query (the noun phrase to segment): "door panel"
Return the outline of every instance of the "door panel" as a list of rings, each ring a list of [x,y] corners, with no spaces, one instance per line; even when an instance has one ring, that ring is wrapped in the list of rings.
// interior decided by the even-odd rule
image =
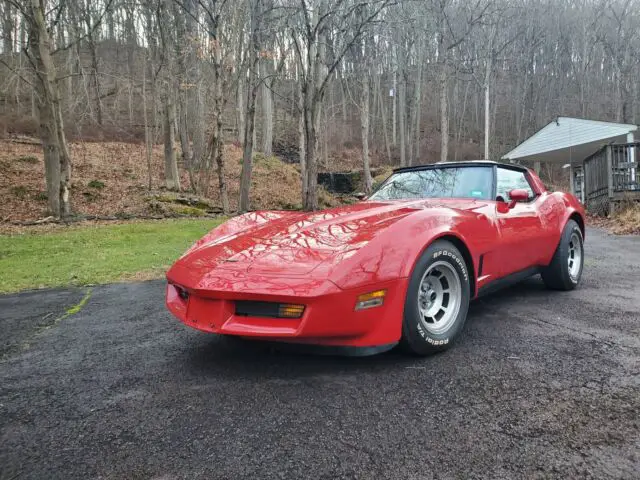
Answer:
[[[564,203],[555,195],[544,192],[541,197],[538,210],[541,222],[540,258],[539,263],[542,265],[546,265],[550,262],[560,240],[563,225],[561,225],[564,211]]]
[[[506,203],[498,202],[497,214],[501,237],[501,275],[504,276],[537,265],[541,257],[539,241],[542,224],[537,211],[538,205],[538,200],[528,203],[518,203],[510,210]]]
[[[501,276],[508,275],[539,264],[543,254],[540,243],[543,227],[539,211],[541,207],[547,200],[547,195],[543,194],[536,197],[523,170],[498,167],[496,175],[497,182],[496,197],[497,201],[496,206],[497,220],[501,235]],[[529,191],[530,201],[517,203],[510,209],[508,192],[514,189],[523,189]]]

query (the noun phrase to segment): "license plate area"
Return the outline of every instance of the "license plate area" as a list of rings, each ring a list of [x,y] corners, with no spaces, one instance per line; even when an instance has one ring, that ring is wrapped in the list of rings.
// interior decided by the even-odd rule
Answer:
[[[198,325],[216,329],[220,328],[233,314],[234,308],[233,302],[221,299],[216,299],[204,298],[192,295],[189,301],[187,313],[187,322]]]

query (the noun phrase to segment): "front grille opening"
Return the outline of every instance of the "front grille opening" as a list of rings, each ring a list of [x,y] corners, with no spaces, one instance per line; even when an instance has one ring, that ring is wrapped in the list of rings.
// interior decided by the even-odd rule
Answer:
[[[178,295],[182,300],[186,302],[187,301],[189,297],[189,293],[183,288],[177,285],[174,285],[175,290],[176,290]]]
[[[287,318],[294,319],[301,318],[305,308],[304,305],[279,303],[275,302],[249,301],[235,301],[235,314],[239,316],[277,318]]]

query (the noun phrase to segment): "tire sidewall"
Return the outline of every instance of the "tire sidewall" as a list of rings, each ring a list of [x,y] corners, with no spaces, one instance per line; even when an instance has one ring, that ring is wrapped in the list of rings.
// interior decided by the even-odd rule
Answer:
[[[403,338],[414,353],[425,354],[443,350],[450,346],[463,328],[467,315],[470,297],[470,283],[471,275],[463,257],[457,248],[448,241],[436,241],[424,251],[414,267],[409,281],[404,308],[403,327]],[[439,334],[435,334],[424,329],[421,323],[417,300],[420,283],[424,274],[432,264],[439,261],[443,261],[452,265],[458,274],[461,284],[461,295],[460,308],[456,319],[448,330]]]
[[[564,263],[566,270],[566,275],[567,281],[575,287],[579,284],[583,272],[584,260],[584,244],[582,232],[576,222],[570,219],[565,230],[565,235],[563,239],[564,247]],[[570,276],[568,263],[569,245],[573,233],[576,233],[579,239],[581,252],[580,267],[579,272],[575,280]]]

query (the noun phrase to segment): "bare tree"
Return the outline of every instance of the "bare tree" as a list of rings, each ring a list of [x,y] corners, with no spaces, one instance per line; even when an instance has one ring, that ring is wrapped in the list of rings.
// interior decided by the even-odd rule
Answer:
[[[241,178],[240,187],[239,210],[245,213],[249,208],[249,198],[253,160],[254,131],[255,123],[256,100],[258,89],[258,72],[260,56],[260,27],[263,14],[263,0],[250,0],[250,19],[249,64],[249,73],[246,118]]]
[[[54,216],[65,217],[71,215],[71,161],[66,140],[56,65],[54,59],[56,48],[49,22],[52,18],[55,26],[56,19],[61,17],[66,6],[65,2],[51,3],[44,0],[30,0],[25,3],[10,0],[10,3],[20,11],[23,21],[27,27],[28,41],[25,51],[30,63],[33,82],[32,86],[36,94],[39,117],[39,130],[44,153],[47,190],[49,209]],[[94,31],[102,18],[102,14],[88,28],[87,33]],[[105,9],[109,8],[111,2],[105,3]],[[78,42],[80,38],[74,38],[72,42]]]
[[[359,3],[345,0],[319,0],[312,6],[305,0],[300,0],[297,15],[292,16],[291,31],[301,78],[303,102],[302,109],[304,121],[304,137],[306,161],[302,179],[303,207],[308,210],[318,209],[317,186],[318,162],[317,164],[321,105],[331,76],[350,47],[355,43],[389,3],[389,0],[381,0],[370,2],[370,13],[363,18],[358,11]],[[331,61],[327,61],[327,38],[332,37]]]
[[[11,2],[7,0],[4,0],[0,6],[2,14],[2,36],[3,54],[9,54],[13,53],[14,45],[14,24],[15,26],[14,8]]]
[[[164,177],[169,188],[179,188],[180,166],[188,171],[191,190],[206,196],[216,187],[223,211],[230,211],[229,176],[225,142],[240,142],[243,158],[238,206],[243,211],[251,208],[254,149],[269,154],[298,148],[303,208],[317,209],[317,170],[334,168],[329,160],[341,149],[358,146],[365,190],[371,187],[371,166],[377,162],[404,165],[456,158],[490,157],[520,141],[558,114],[637,123],[640,116],[640,23],[635,0],[371,0],[31,0],[0,0],[0,121],[12,127],[12,118],[37,116],[45,152],[50,209],[56,216],[70,213],[70,162],[65,135],[80,136],[89,131],[114,139],[114,132],[131,140],[144,133],[149,189],[163,169],[153,162],[154,145],[164,144]]]

